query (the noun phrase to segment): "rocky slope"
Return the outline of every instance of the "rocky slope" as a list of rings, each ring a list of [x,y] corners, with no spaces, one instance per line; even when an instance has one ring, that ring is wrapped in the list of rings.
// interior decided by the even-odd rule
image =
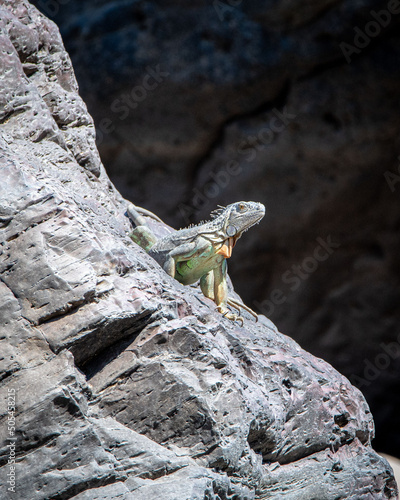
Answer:
[[[76,0],[62,1],[40,0],[35,3],[59,25],[75,67],[82,94],[95,120],[101,157],[112,180],[125,196],[156,212],[175,228],[205,218],[216,205],[250,198],[265,203],[269,213],[263,224],[239,246],[229,268],[242,297],[296,339],[305,348],[329,361],[363,390],[377,420],[377,441],[381,449],[396,454],[400,448],[398,421],[400,357],[381,363],[390,342],[398,343],[400,276],[397,251],[400,245],[399,164],[400,145],[399,141],[400,15],[395,2],[375,0],[261,1],[243,2],[239,0],[204,2],[97,0]],[[330,237],[338,246],[329,258],[322,262],[312,260],[320,239]]]
[[[1,61],[0,128],[0,393],[0,497],[25,500],[108,499],[145,500],[160,498],[167,500],[275,499],[343,499],[396,498],[396,487],[389,464],[370,447],[374,432],[372,416],[361,393],[327,363],[307,353],[262,315],[258,324],[247,318],[243,328],[223,318],[196,287],[184,287],[164,273],[161,268],[126,236],[129,230],[124,201],[108,179],[95,148],[93,123],[79,94],[69,58],[64,49],[57,28],[25,1],[13,0],[0,5],[0,55]],[[155,232],[165,230],[162,224],[154,224]]]

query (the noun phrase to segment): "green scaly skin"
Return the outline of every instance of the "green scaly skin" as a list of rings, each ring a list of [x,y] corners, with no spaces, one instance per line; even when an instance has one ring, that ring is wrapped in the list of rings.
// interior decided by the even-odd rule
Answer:
[[[242,317],[229,311],[227,305],[234,307],[240,312],[241,307],[257,318],[256,313],[242,303],[228,297],[226,276],[227,270],[227,264],[226,259],[230,257],[234,246],[243,233],[262,219],[265,214],[265,207],[261,203],[253,202],[237,202],[214,211],[211,221],[174,232],[158,240],[148,227],[144,219],[138,212],[140,211],[146,215],[155,215],[137,207],[130,206],[127,210],[128,215],[137,227],[130,236],[137,243],[149,253],[163,268],[170,275],[186,286],[200,280],[200,286],[204,295],[216,303],[218,311],[232,321],[239,320],[243,323]]]

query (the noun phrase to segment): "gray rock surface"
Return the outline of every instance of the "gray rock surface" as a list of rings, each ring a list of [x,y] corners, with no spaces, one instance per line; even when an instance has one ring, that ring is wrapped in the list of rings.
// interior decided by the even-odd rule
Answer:
[[[206,218],[216,204],[227,204],[244,198],[264,202],[269,212],[264,222],[237,247],[229,269],[244,301],[264,314],[314,354],[328,360],[362,389],[374,412],[380,449],[396,455],[400,447],[398,423],[400,355],[381,371],[379,361],[385,353],[380,344],[398,343],[400,272],[398,264],[400,205],[399,184],[400,14],[387,11],[397,3],[386,0],[246,1],[234,0],[183,2],[172,1],[78,0],[61,1],[39,0],[35,2],[58,23],[73,61],[82,94],[96,123],[101,157],[113,182],[124,196],[156,212],[175,228]],[[316,268],[311,261],[318,239],[330,236],[340,245],[330,257]],[[340,46],[344,42],[355,49],[348,62]],[[286,109],[290,116],[285,123],[276,122],[276,114]],[[292,267],[306,265],[297,277]],[[384,174],[392,175],[392,190]],[[151,76],[158,67],[157,80]]]
[[[184,287],[164,273],[160,267],[127,237],[129,227],[124,200],[109,181],[95,148],[93,123],[79,95],[69,58],[63,47],[57,28],[25,1],[12,0],[0,5],[0,63],[2,68],[0,94],[0,381],[0,498],[39,500],[95,499],[240,500],[276,498],[329,500],[342,499],[396,498],[397,490],[390,465],[370,447],[374,432],[373,418],[361,393],[327,363],[306,352],[262,315],[258,324],[247,318],[243,328],[222,317],[196,287]],[[161,224],[154,224],[155,231],[166,230]]]

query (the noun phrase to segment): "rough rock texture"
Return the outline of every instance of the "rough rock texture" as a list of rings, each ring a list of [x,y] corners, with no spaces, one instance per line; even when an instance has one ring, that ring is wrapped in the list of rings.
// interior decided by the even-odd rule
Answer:
[[[59,25],[76,70],[80,88],[97,125],[99,150],[110,177],[125,197],[153,210],[175,228],[205,218],[215,206],[247,198],[263,202],[270,211],[264,223],[237,247],[229,269],[244,300],[266,315],[310,352],[327,360],[361,387],[369,402],[377,423],[377,442],[381,449],[396,455],[400,447],[398,423],[400,355],[385,367],[383,344],[398,342],[400,283],[398,252],[400,245],[400,189],[399,176],[400,14],[390,14],[387,7],[397,4],[386,0],[246,1],[234,0],[183,2],[176,1],[74,0],[59,2],[36,0],[36,4]],[[328,260],[316,267],[310,260],[317,246],[316,238],[330,235],[339,246]],[[351,44],[355,50],[348,63],[339,44]],[[285,122],[276,122],[276,112],[287,110]],[[291,267],[303,265],[300,281]],[[383,174],[391,172],[393,185],[391,189]]]
[[[372,416],[361,393],[327,363],[303,351],[292,339],[281,334],[264,315],[256,325],[248,317],[244,329],[222,317],[196,287],[184,287],[164,273],[161,268],[126,236],[129,230],[124,201],[110,182],[95,150],[93,124],[78,94],[72,68],[56,28],[25,1],[13,0],[0,5],[1,108],[0,183],[0,497],[24,500],[109,499],[146,500],[161,498],[168,500],[242,500],[278,498],[317,500],[395,498],[397,490],[389,464],[370,447],[374,432]],[[155,232],[166,230],[160,223],[153,223]]]

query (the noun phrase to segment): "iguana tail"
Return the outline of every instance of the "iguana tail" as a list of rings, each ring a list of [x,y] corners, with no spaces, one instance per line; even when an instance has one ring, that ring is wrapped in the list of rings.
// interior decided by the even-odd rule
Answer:
[[[153,245],[157,242],[157,238],[148,226],[146,221],[144,217],[139,213],[139,210],[144,214],[149,216],[161,222],[163,222],[155,214],[139,207],[135,207],[133,204],[129,204],[127,208],[127,214],[130,219],[136,226],[134,230],[129,235],[132,240],[140,246],[148,253]]]
[[[140,226],[147,226],[146,220],[145,219],[137,210],[138,207],[136,207],[132,204],[127,205],[127,214],[132,223],[137,227]]]
[[[141,214],[152,218],[157,221],[161,223],[163,223],[163,221],[156,215],[152,212],[148,210],[141,207],[136,206],[131,203],[130,202],[127,208],[127,213],[132,222],[137,226],[140,225],[146,225],[146,221],[145,220],[141,215]]]

